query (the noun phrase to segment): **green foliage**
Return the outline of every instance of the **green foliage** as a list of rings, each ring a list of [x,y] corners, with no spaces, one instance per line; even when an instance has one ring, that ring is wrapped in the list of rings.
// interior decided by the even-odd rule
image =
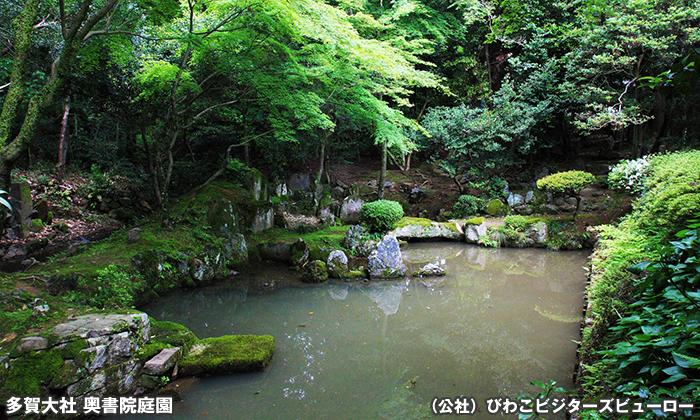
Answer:
[[[592,257],[592,280],[588,292],[594,326],[584,334],[581,350],[581,358],[589,373],[583,380],[585,396],[596,398],[611,391],[608,385],[614,376],[604,372],[622,370],[625,378],[621,380],[623,385],[634,382],[637,377],[652,381],[647,390],[641,382],[628,386],[643,392],[662,392],[661,383],[677,373],[670,362],[680,366],[673,357],[675,337],[668,334],[664,340],[650,333],[648,326],[671,327],[669,319],[682,304],[683,294],[667,280],[687,274],[686,267],[693,267],[695,263],[681,259],[692,251],[697,253],[697,245],[692,239],[689,245],[683,241],[671,241],[671,249],[661,247],[674,237],[674,233],[688,223],[688,218],[677,214],[687,215],[696,204],[697,180],[700,175],[700,152],[688,151],[651,157],[646,191],[634,204],[634,211],[617,226],[599,226],[599,245]],[[633,274],[625,269],[646,260],[648,268],[657,263],[666,268],[663,278],[651,268],[652,277],[659,280],[641,282],[644,286],[635,286]],[[622,315],[627,329],[614,329]],[[628,342],[637,335],[640,342],[617,346],[616,342]],[[681,329],[670,331],[674,334],[685,334],[683,325],[676,325]],[[693,320],[682,315],[688,327],[693,326]],[[688,302],[685,312],[695,311]],[[609,364],[614,361],[619,369],[611,369]],[[674,385],[683,383],[675,380],[666,384]],[[635,334],[626,334],[630,328],[634,328]],[[673,391],[684,392],[682,386]],[[651,367],[656,364],[663,364],[662,368],[655,367]],[[620,368],[624,359],[629,362]],[[600,349],[613,353],[599,353]],[[660,315],[651,314],[658,309]],[[630,372],[632,363],[636,371]],[[648,364],[649,370],[641,371]],[[643,325],[646,330],[639,333]],[[684,288],[679,279],[679,287]],[[622,387],[618,392],[626,392]]]
[[[517,231],[523,231],[532,224],[536,222],[532,222],[534,220],[538,221],[528,216],[516,215],[509,215],[511,216],[506,216],[503,220],[506,226],[513,229]]]
[[[447,158],[442,163],[443,167],[458,174],[465,173],[474,168],[484,171],[520,163],[519,154],[530,152],[535,146],[535,138],[532,131],[535,124],[549,110],[547,101],[530,104],[524,95],[516,95],[513,85],[509,83],[501,89],[494,99],[494,109],[474,108],[463,105],[456,107],[438,107],[430,109],[421,122],[431,137],[423,142],[437,153],[447,154]]]
[[[645,191],[647,179],[649,174],[650,162],[646,156],[635,160],[624,160],[611,168],[608,177],[608,183],[611,188],[616,189],[629,191],[635,194],[641,194]]]
[[[700,151],[693,150],[688,151],[658,155],[651,158],[649,178],[646,185],[653,186],[635,205],[635,209],[638,213],[634,220],[630,222],[661,241],[670,237],[681,228],[689,217],[700,210],[700,181]]]
[[[134,297],[138,289],[143,289],[144,285],[140,276],[121,267],[112,264],[103,269],[97,271],[97,276],[93,283],[89,288],[89,294],[88,303],[99,308],[118,308],[131,307],[134,302]]]
[[[565,193],[577,196],[581,189],[591,185],[595,182],[595,175],[582,171],[566,171],[552,174],[537,181],[537,187],[540,189],[544,189],[556,193]]]
[[[469,195],[461,195],[456,202],[453,207],[453,216],[457,218],[464,218],[468,216],[476,215],[482,212],[484,208],[485,204],[483,199]]]
[[[536,400],[544,401],[544,407],[541,407],[540,412],[547,412],[551,409],[557,408],[554,401],[560,401],[573,394],[562,387],[556,386],[556,381],[551,380],[547,383],[534,381],[529,383],[534,386],[542,390],[536,396],[526,395],[521,395],[516,398],[523,400],[522,404],[526,407],[529,407],[532,414],[525,413],[521,413],[517,416],[519,420],[523,420],[540,418],[541,416],[534,407]],[[557,399],[553,398],[556,394],[561,394]],[[549,403],[551,399],[553,402]]]
[[[700,278],[697,274],[700,270],[700,220],[690,222],[689,228],[675,235],[682,238],[658,249],[659,262],[644,262],[630,268],[634,273],[647,272],[636,284],[635,302],[628,306],[629,314],[610,330],[620,338],[613,348],[599,352],[606,362],[622,375],[616,391],[625,395],[654,400],[670,397],[685,401],[697,400],[700,383],[700,361],[697,357],[697,351],[700,346],[700,337],[697,332],[700,328]],[[653,418],[655,413],[647,413],[646,418]]]
[[[366,203],[362,206],[360,214],[361,221],[366,224],[370,231],[375,232],[380,232],[392,229],[397,222],[402,218],[404,214],[402,206],[398,202],[387,200],[380,200],[372,202]]]
[[[485,173],[471,169],[467,175],[470,179],[464,183],[464,188],[478,191],[481,198],[492,199],[499,199],[507,197],[507,188],[508,182],[499,176],[489,176],[484,179]]]
[[[466,220],[465,224],[468,225],[480,225],[484,222],[485,218],[483,217],[476,217],[474,218],[473,218]]]
[[[232,180],[240,182],[244,180],[251,168],[243,162],[236,158],[230,159],[226,166],[227,174]]]

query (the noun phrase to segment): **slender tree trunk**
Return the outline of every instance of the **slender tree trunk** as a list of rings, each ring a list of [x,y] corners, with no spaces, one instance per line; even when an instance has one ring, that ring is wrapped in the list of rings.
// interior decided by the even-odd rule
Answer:
[[[387,164],[387,151],[388,153],[387,145],[387,141],[383,139],[382,145],[381,166],[379,179],[378,192],[378,199],[383,199],[384,197],[385,184]]]
[[[70,94],[67,94],[64,106],[64,111],[62,120],[62,124],[59,142],[58,160],[57,173],[57,178],[59,182],[62,182],[64,177],[64,169],[66,158],[67,146],[68,138],[67,140],[68,128],[68,119],[70,112]]]
[[[485,44],[485,55],[487,67],[488,84],[489,92],[493,92],[493,84],[492,73],[490,56],[489,49],[489,44]]]
[[[143,149],[146,155],[149,167],[149,172],[152,177],[152,181],[158,209],[162,209],[163,205],[162,196],[159,179],[159,174],[157,170],[159,163],[154,162],[155,158],[151,152],[151,149],[148,143],[146,135],[146,129],[142,124],[141,129],[141,136],[143,145]]]
[[[575,211],[573,216],[573,220],[575,223],[579,211],[581,199],[580,192],[576,195],[576,198],[577,202]]]
[[[324,172],[325,154],[326,146],[326,140],[328,137],[328,135],[324,135],[321,145],[319,164],[319,168],[316,179],[316,186],[320,185],[322,181],[322,177]]]

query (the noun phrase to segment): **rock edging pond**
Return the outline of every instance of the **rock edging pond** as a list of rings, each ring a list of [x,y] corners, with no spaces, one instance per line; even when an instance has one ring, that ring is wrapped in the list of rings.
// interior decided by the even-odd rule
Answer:
[[[80,405],[86,396],[138,395],[156,391],[177,377],[232,373],[262,370],[271,362],[275,347],[274,338],[268,335],[224,336],[200,340],[188,329],[176,323],[154,321],[143,312],[123,313],[108,312],[79,315],[39,335],[28,335],[20,339],[7,357],[0,358],[0,397],[6,399],[11,396],[39,396],[47,393],[74,398]]]

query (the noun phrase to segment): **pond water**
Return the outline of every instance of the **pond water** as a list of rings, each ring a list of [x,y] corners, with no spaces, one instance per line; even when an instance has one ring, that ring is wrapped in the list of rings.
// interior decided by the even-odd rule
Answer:
[[[415,243],[401,248],[409,269],[437,260],[445,260],[448,273],[444,278],[406,279],[399,281],[348,282],[338,281],[308,286],[298,282],[298,274],[283,266],[268,265],[215,286],[172,294],[143,309],[156,319],[182,323],[201,338],[229,334],[272,334],[277,342],[274,360],[264,372],[186,380],[177,384],[185,402],[175,404],[174,413],[166,418],[257,419],[413,419],[434,418],[429,408],[434,397],[472,396],[483,412],[476,417],[494,417],[486,413],[486,399],[538,392],[529,382],[555,380],[560,385],[571,388],[582,307],[587,252],[552,252],[534,249],[490,249],[463,244]]]

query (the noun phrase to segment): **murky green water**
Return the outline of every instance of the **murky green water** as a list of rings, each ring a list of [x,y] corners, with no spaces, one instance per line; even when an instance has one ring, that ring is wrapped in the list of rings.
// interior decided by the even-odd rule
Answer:
[[[405,261],[415,266],[445,258],[449,274],[443,278],[417,279],[389,282],[337,282],[308,286],[297,282],[297,274],[284,267],[268,266],[213,287],[174,294],[144,309],[157,320],[169,320],[184,324],[201,337],[229,334],[270,334],[275,337],[277,350],[273,362],[265,372],[188,380],[178,385],[185,403],[176,403],[174,418],[243,419],[403,419],[432,418],[430,404],[434,397],[473,396],[485,413],[487,398],[536,392],[529,382],[553,379],[570,388],[581,312],[586,252],[549,252],[541,250],[488,249],[462,244],[422,243],[402,247]]]

